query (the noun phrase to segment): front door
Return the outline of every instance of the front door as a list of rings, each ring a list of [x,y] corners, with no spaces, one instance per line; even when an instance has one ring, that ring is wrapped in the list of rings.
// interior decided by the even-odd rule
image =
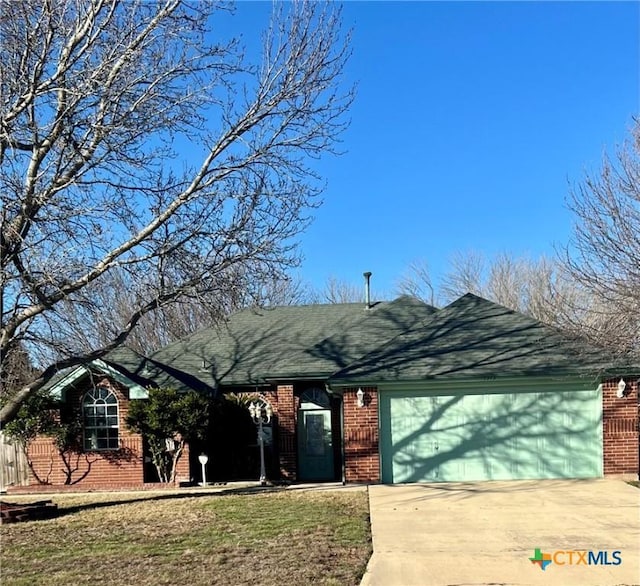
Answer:
[[[310,389],[301,396],[300,408],[298,412],[298,479],[305,481],[328,481],[334,479],[334,467],[330,404],[328,394],[323,389]]]

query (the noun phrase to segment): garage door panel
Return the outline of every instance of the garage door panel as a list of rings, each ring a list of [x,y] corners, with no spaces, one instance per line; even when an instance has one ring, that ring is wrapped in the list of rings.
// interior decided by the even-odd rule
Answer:
[[[544,392],[447,393],[441,394],[384,392],[381,396],[381,433],[382,477],[385,482],[446,481],[534,478],[601,477],[602,448],[601,433],[601,403],[599,391],[549,391]]]

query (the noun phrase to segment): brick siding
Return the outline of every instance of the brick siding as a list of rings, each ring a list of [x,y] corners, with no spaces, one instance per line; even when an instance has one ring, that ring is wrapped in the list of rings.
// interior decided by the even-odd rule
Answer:
[[[71,481],[77,481],[71,486],[81,490],[140,488],[159,486],[144,483],[141,436],[128,431],[124,423],[129,405],[128,390],[111,380],[102,377],[93,382],[108,385],[118,397],[120,424],[119,435],[121,448],[117,451],[100,451],[72,454],[71,462],[74,470]],[[626,380],[628,393],[623,399],[615,396],[620,376],[603,381],[603,460],[604,474],[637,478],[639,469],[638,398],[638,384],[636,380]],[[380,482],[378,391],[376,387],[363,387],[365,406],[357,407],[357,388],[345,388],[343,399],[344,429],[344,458],[345,478],[346,482]],[[297,401],[293,385],[278,385],[275,389],[262,394],[272,405],[278,428],[277,436],[280,473],[284,479],[295,481],[297,474],[296,423]],[[64,466],[51,439],[40,436],[30,447],[29,456],[39,476],[50,484],[38,487],[34,478],[30,489],[47,490],[53,487],[63,487],[65,481]],[[186,482],[190,478],[188,446],[178,464],[176,482]],[[79,406],[88,384],[68,393],[67,400]]]
[[[623,398],[617,398],[617,387],[621,377],[617,377],[603,381],[603,466],[605,475],[611,475],[638,478],[639,468],[638,399],[638,381],[625,379],[628,394]]]
[[[364,407],[357,407],[357,388],[345,389],[343,397],[344,421],[344,435],[345,481],[350,482],[379,482],[380,478],[378,407],[378,392],[376,387],[363,387],[364,397]]]
[[[293,385],[278,385],[276,391],[276,400],[274,405],[274,410],[277,415],[278,431],[278,447],[280,470],[281,478],[291,481],[296,481],[297,454],[296,443],[296,416],[297,408]]]
[[[106,386],[113,391],[118,400],[119,414],[119,450],[101,450],[71,453],[67,457],[72,471],[70,480],[71,484],[64,484],[68,481],[64,462],[51,438],[40,436],[29,446],[28,455],[39,478],[47,484],[40,485],[30,471],[30,489],[45,490],[51,486],[60,488],[70,486],[79,490],[141,488],[145,488],[142,435],[128,431],[125,422],[128,413],[129,399],[127,388],[104,376],[100,376],[68,391],[65,404],[80,409],[83,397],[92,384]],[[177,465],[176,483],[188,482],[190,478],[188,445],[186,447]]]

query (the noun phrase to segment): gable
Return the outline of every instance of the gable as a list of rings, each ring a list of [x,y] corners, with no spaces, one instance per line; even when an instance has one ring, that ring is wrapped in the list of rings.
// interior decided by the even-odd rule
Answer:
[[[148,391],[142,386],[129,378],[102,360],[95,360],[87,365],[81,365],[75,368],[54,382],[50,386],[45,387],[53,397],[59,400],[64,399],[67,390],[75,385],[92,372],[97,371],[108,376],[120,384],[129,388],[129,399],[144,399],[148,398]]]
[[[434,378],[456,378],[534,376],[594,374],[604,370],[609,364],[602,352],[570,338],[556,329],[509,309],[474,295],[467,294],[433,315],[431,319],[411,329],[335,374],[331,380],[332,384],[348,384],[385,381],[422,380]]]

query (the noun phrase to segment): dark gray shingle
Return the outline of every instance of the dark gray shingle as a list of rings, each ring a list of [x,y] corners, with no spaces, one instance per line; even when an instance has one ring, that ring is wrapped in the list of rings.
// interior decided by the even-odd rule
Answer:
[[[593,348],[570,338],[555,329],[526,316],[471,294],[467,294],[433,315],[430,319],[409,330],[338,372],[330,380],[336,383],[349,383],[379,381],[397,382],[433,379],[437,377],[462,378],[516,376],[538,376],[596,374],[604,370],[609,363],[601,350]]]
[[[368,311],[362,303],[291,306],[243,310],[229,317],[225,323],[215,328],[206,328],[151,355],[153,360],[192,375],[211,385],[252,385],[275,379],[316,378],[322,379],[343,368],[366,353],[430,316],[436,310],[415,299],[405,296],[390,302],[377,303]]]

